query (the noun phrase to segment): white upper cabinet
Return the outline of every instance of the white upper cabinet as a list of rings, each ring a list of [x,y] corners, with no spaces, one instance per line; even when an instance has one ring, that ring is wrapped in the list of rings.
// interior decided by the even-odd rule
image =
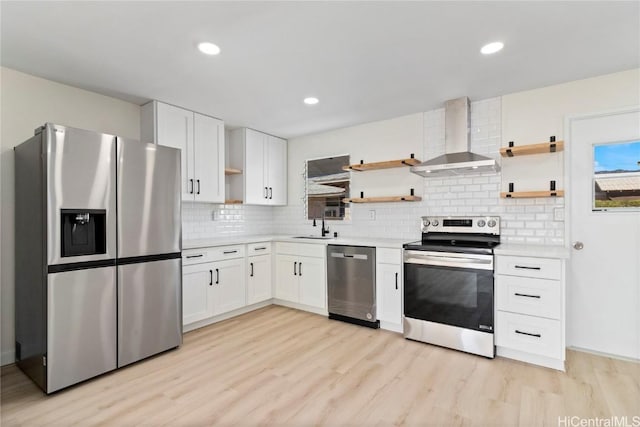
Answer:
[[[275,137],[250,129],[243,128],[232,131],[229,146],[229,154],[230,162],[234,167],[242,165],[243,174],[232,181],[230,185],[230,198],[243,200],[244,204],[263,205],[287,205],[287,140]]]
[[[182,183],[182,200],[187,201],[192,201],[216,203],[224,203],[224,123],[220,120],[181,108],[155,101],[142,106],[141,123],[141,133],[143,142],[153,142],[157,144],[181,149]]]

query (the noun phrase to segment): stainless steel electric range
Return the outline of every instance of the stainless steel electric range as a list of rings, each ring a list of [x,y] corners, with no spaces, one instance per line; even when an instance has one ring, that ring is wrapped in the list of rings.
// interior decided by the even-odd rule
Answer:
[[[493,358],[495,354],[494,337],[494,258],[493,249],[500,243],[500,217],[422,217],[422,240],[404,245],[404,334],[405,338],[438,345]]]

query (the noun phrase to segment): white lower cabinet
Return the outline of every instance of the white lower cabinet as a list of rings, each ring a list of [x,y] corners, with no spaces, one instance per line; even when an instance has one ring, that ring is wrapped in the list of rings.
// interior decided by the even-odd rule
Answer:
[[[245,253],[244,246],[219,247],[200,250],[188,250],[183,252],[183,327],[232,311],[245,306],[247,302],[247,289],[245,277]]]
[[[495,282],[496,320],[495,330],[496,350],[499,355],[564,371],[565,350],[564,280],[564,260],[548,258],[496,255],[496,278]]]
[[[382,328],[392,330],[398,332],[402,332],[402,317],[403,309],[402,298],[403,290],[402,267],[402,251],[399,249],[385,248],[376,248],[376,294],[377,316]]]
[[[276,271],[275,298],[283,301],[310,307],[321,310],[326,310],[327,304],[326,277],[326,250],[325,245],[285,243],[276,243]]]
[[[268,300],[272,298],[272,284],[271,280],[272,272],[272,258],[270,254],[266,255],[250,256],[248,260],[247,302],[249,305]]]

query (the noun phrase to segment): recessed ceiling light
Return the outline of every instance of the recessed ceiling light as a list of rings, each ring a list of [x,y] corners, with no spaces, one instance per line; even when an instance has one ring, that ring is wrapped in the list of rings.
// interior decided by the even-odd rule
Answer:
[[[501,42],[493,42],[483,46],[481,49],[481,53],[486,55],[495,53],[501,50],[504,46],[505,45]]]
[[[203,53],[209,55],[216,55],[220,53],[220,48],[216,45],[212,43],[208,42],[203,42],[198,44],[198,49]]]
[[[308,97],[304,99],[303,102],[308,105],[313,105],[318,104],[319,100],[318,98],[312,97]]]

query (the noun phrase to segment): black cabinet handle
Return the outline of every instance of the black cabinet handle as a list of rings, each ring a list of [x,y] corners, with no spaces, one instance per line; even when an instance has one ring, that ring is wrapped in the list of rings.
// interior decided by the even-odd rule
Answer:
[[[260,247],[258,248],[254,248],[255,251],[264,250],[268,249],[265,247]]]
[[[294,262],[294,275],[297,275],[297,269],[296,271],[297,267],[297,262]]]
[[[193,179],[189,179],[190,185],[191,186],[189,192],[191,194],[195,193],[194,192],[194,181]]]
[[[250,263],[250,277],[253,277],[254,275],[254,264],[252,263]]]
[[[299,262],[298,265],[298,275],[301,276],[302,276],[302,262]]]
[[[398,287],[398,278],[399,274],[397,271],[395,274],[395,288],[397,291]]]
[[[187,259],[194,258],[199,258],[204,256],[203,254],[200,254],[196,255],[190,255],[186,256]]]
[[[213,284],[213,272],[212,270],[208,270],[210,271],[210,281],[209,286],[212,286]]]
[[[219,284],[219,269],[216,268],[215,270],[216,272],[216,284]]]
[[[516,333],[529,336],[535,337],[537,338],[541,338],[541,334],[537,334],[525,332],[517,330],[515,330]]]
[[[542,297],[539,295],[532,295],[528,294],[514,293],[515,296],[540,299]]]
[[[237,250],[231,250],[229,251],[223,251],[223,254],[231,254],[236,253],[239,251]]]
[[[195,194],[200,194],[200,180],[198,179],[196,180],[197,184],[197,193]]]
[[[264,197],[266,200],[268,197],[268,187],[264,187],[265,192]]]
[[[272,199],[272,187],[269,187],[269,199]]]
[[[533,267],[527,266],[515,265],[515,268],[518,269],[536,270],[541,270],[541,268],[539,267]]]

